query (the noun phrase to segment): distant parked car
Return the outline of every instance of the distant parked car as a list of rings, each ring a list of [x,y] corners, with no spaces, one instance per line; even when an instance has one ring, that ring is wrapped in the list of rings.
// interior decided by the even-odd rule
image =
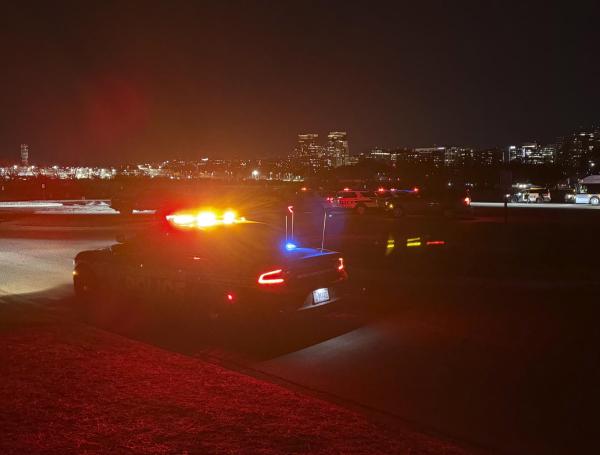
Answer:
[[[600,205],[600,175],[592,175],[585,178],[581,180],[577,186],[575,197],[575,204],[581,204]]]
[[[517,190],[512,196],[512,202],[517,203],[543,203],[551,201],[551,194],[549,189],[544,187],[539,187],[531,186],[529,187],[521,188],[517,188]]]

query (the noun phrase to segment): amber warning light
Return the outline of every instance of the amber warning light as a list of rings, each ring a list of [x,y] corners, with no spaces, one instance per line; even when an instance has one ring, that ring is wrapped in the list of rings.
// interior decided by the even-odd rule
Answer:
[[[167,221],[177,228],[205,228],[220,225],[229,225],[246,220],[242,217],[238,218],[235,212],[231,211],[226,211],[222,214],[220,216],[213,211],[200,211],[194,212],[177,213],[166,216]]]

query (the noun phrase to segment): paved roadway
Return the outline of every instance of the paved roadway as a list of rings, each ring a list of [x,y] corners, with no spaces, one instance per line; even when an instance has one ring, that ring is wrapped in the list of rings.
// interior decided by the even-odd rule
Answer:
[[[84,249],[101,247],[111,243],[108,239],[104,240],[81,239],[77,240],[57,239],[0,238],[0,301],[15,298],[27,299],[33,296],[59,300],[71,295],[71,282],[72,260],[76,253]]]
[[[427,274],[412,273],[405,279],[407,268],[431,270],[433,260],[453,268],[456,264],[443,258],[457,250],[448,250],[446,256],[410,257],[386,269],[354,270],[356,276],[363,276],[377,294],[361,299],[359,308],[345,308],[313,318],[299,320],[273,336],[271,349],[240,353],[237,359],[262,372],[414,422],[417,426],[507,453],[573,453],[592,440],[598,391],[598,347],[596,298],[597,288],[576,282],[554,281],[495,280],[486,275],[472,279],[460,274],[449,280],[436,280]],[[113,233],[103,231],[77,232],[64,235],[10,230],[3,233],[0,225],[0,301],[37,302],[66,299],[70,296],[71,260],[77,251],[112,244]],[[474,237],[472,229],[482,229],[484,224],[466,221],[463,231]],[[207,351],[205,345],[184,349],[190,353]],[[480,257],[479,268],[488,266]],[[236,359],[235,352],[228,352],[228,357]]]
[[[514,203],[510,202],[507,207],[514,208],[520,208],[548,210],[549,209],[572,210],[600,210],[600,205],[596,206],[588,204],[578,204],[556,203]],[[504,207],[504,202],[472,202],[472,207],[477,208],[500,208]]]

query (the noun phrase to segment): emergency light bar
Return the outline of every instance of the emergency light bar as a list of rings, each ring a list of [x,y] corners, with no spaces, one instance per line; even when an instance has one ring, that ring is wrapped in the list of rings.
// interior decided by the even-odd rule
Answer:
[[[238,218],[234,211],[226,211],[220,217],[213,211],[200,211],[198,212],[193,212],[177,213],[166,216],[166,220],[173,225],[180,228],[203,228],[221,225],[230,225],[241,221],[245,221],[245,217]]]

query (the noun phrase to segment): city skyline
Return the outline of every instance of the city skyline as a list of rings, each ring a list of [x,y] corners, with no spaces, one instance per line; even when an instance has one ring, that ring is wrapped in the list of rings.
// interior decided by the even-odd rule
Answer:
[[[270,156],[280,158],[287,154],[298,131],[349,131],[356,152],[372,147],[417,146],[429,144],[469,144],[475,148],[534,140],[546,142],[558,131],[589,125],[597,119],[600,94],[595,88],[599,67],[594,55],[599,32],[593,21],[599,5],[506,4],[502,2],[470,3],[463,9],[439,1],[421,4],[344,2],[268,4],[260,3],[166,3],[106,2],[100,6],[55,2],[44,5],[7,4],[2,18],[3,100],[0,106],[0,160],[6,160],[21,143],[28,143],[38,160],[103,164],[117,161],[159,160],[170,155],[186,159],[209,154],[224,158]]]
[[[431,153],[437,150],[468,150],[473,153],[496,151],[502,152],[502,162],[520,161],[526,164],[553,164],[561,143],[568,139],[584,136],[595,144],[600,141],[600,125],[587,128],[580,128],[564,133],[555,134],[552,140],[546,141],[531,140],[510,142],[506,144],[497,144],[486,147],[475,147],[470,144],[452,144],[448,143],[432,144],[421,144],[417,146],[397,145],[384,147],[370,146],[357,152],[353,146],[354,153],[350,152],[349,144],[351,137],[346,131],[328,131],[326,135],[318,132],[304,132],[296,134],[296,141],[285,154],[277,157],[271,156],[243,157],[237,156],[222,158],[209,154],[184,159],[176,156],[165,156],[152,160],[106,162],[101,164],[89,162],[75,162],[53,161],[41,162],[34,159],[30,164],[30,144],[24,143],[19,144],[18,157],[14,153],[12,158],[2,159],[0,153],[0,165],[8,166],[17,165],[25,167],[31,164],[39,166],[50,166],[57,165],[72,167],[105,167],[124,166],[139,163],[155,163],[172,161],[200,161],[208,159],[215,160],[239,160],[243,161],[270,160],[302,160],[309,157],[318,158],[319,163],[313,163],[313,167],[337,167],[356,164],[359,157],[369,156],[373,158],[379,155],[388,157],[383,160],[390,160],[390,156],[407,151]],[[574,152],[578,156],[582,154],[582,150]],[[303,166],[312,166],[307,162]]]

